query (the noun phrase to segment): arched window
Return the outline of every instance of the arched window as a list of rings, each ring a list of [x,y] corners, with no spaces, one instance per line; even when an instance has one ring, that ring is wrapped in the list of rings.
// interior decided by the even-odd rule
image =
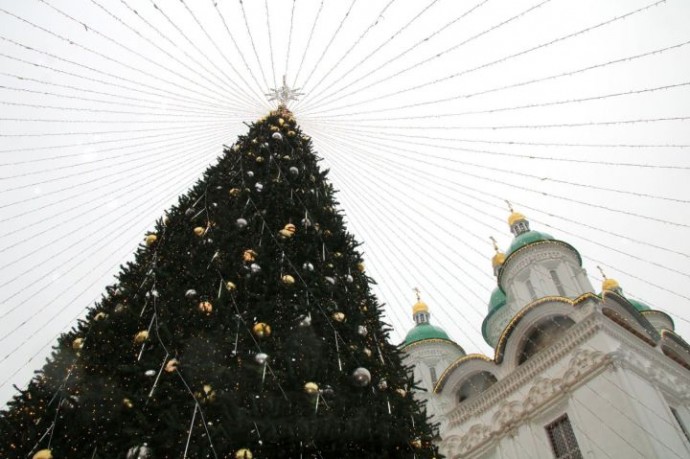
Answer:
[[[575,323],[573,320],[565,316],[555,316],[544,320],[534,327],[524,339],[520,355],[518,364],[522,364],[539,351],[549,346],[562,336],[563,333]]]
[[[458,402],[462,402],[484,391],[497,382],[496,376],[487,371],[482,371],[473,375],[463,382],[458,392]]]

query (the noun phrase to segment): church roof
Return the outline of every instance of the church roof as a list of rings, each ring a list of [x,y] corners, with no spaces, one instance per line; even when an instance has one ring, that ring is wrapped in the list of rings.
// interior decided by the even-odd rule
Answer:
[[[489,302],[489,307],[488,311],[490,312],[501,307],[501,306],[505,305],[506,301],[506,296],[504,292],[503,292],[499,286],[493,290]]]
[[[506,257],[522,247],[523,247],[534,242],[549,240],[555,240],[552,236],[546,233],[530,230],[516,236],[512,242],[507,252],[506,253]]]
[[[408,332],[403,345],[404,346],[420,341],[431,339],[441,339],[451,341],[446,332],[439,327],[427,323],[423,323],[417,325]]]
[[[651,310],[650,306],[640,301],[626,297],[626,299],[638,312],[647,311]]]

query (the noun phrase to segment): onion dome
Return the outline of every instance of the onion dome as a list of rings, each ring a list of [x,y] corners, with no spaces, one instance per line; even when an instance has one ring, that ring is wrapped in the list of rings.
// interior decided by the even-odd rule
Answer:
[[[504,262],[506,258],[505,254],[499,251],[495,253],[495,254],[492,258],[492,267],[495,269],[501,266]]]
[[[429,309],[427,304],[420,300],[418,301],[413,306],[413,316],[419,313],[429,313]]]
[[[415,342],[432,339],[438,339],[451,341],[446,332],[442,328],[429,324],[430,315],[428,305],[420,299],[419,289],[415,289],[417,293],[417,301],[413,306],[412,310],[413,314],[413,318],[416,323],[416,326],[410,330],[406,336],[403,346],[405,346]]]
[[[505,293],[498,286],[492,293],[489,302],[488,309],[489,313],[500,308],[501,307],[506,304],[507,299]]]
[[[492,258],[492,266],[494,273],[494,275],[498,276],[498,273],[506,258],[506,255],[502,252],[499,249],[497,242],[495,238],[491,237],[493,244],[495,252],[494,256]]]
[[[555,240],[551,235],[542,232],[530,230],[529,222],[523,214],[514,211],[510,206],[511,213],[508,218],[508,223],[511,231],[515,237],[505,255],[506,259],[511,254],[520,248],[532,243],[547,240]]]
[[[638,312],[647,311],[651,310],[651,307],[641,301],[626,297],[623,293],[623,291],[619,284],[616,280],[612,278],[608,278],[601,267],[597,266],[602,275],[603,279],[602,284],[602,292],[608,291],[612,291],[624,297]]]
[[[508,218],[508,223],[510,227],[511,227],[520,221],[526,221],[526,218],[522,213],[512,211]]]
[[[618,282],[614,279],[605,277],[602,283],[602,291],[607,291],[605,290],[614,291],[620,290],[620,286]]]
[[[451,341],[446,332],[439,327],[427,323],[425,324],[419,324],[410,330],[406,336],[403,346],[405,346],[420,341],[432,339],[439,339]]]
[[[651,307],[644,303],[640,301],[626,297],[627,301],[639,312],[647,311],[651,310]]]
[[[546,233],[538,231],[529,230],[519,234],[515,237],[506,253],[506,257],[521,248],[525,246],[536,242],[550,240],[555,240],[552,236]]]

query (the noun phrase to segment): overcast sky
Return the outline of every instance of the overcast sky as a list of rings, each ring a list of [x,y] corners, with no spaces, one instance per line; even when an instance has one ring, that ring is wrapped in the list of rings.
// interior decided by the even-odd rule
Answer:
[[[530,218],[533,229],[542,230],[577,247],[596,290],[600,286],[599,264],[631,295],[671,315],[681,336],[690,337],[689,201],[690,7],[686,1],[598,0],[459,0],[252,1],[172,0],[0,0],[0,335],[1,355],[0,399],[5,400],[40,367],[57,335],[70,327],[101,294],[156,220],[246,127],[241,123],[261,117],[272,107],[262,94],[281,84],[282,75],[305,95],[291,106],[306,133],[311,135],[337,190],[351,230],[363,244],[368,267],[398,343],[412,325],[413,287],[419,287],[436,323],[469,352],[493,353],[479,332],[495,282],[491,269],[491,235],[507,248],[512,238],[508,229],[506,199]]]

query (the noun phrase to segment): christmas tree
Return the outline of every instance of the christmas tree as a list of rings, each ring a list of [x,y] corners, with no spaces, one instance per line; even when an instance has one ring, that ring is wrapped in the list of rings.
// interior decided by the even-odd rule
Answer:
[[[160,221],[137,250],[134,261],[121,268],[117,281],[79,324],[62,336],[46,365],[0,416],[0,457],[69,458],[167,458],[171,457],[272,458],[432,458],[432,431],[422,407],[410,396],[412,382],[396,347],[388,343],[388,329],[381,319],[381,307],[371,292],[357,242],[346,230],[325,170],[321,172],[309,138],[301,132],[291,114],[283,105],[251,126],[246,136],[241,136]]]

